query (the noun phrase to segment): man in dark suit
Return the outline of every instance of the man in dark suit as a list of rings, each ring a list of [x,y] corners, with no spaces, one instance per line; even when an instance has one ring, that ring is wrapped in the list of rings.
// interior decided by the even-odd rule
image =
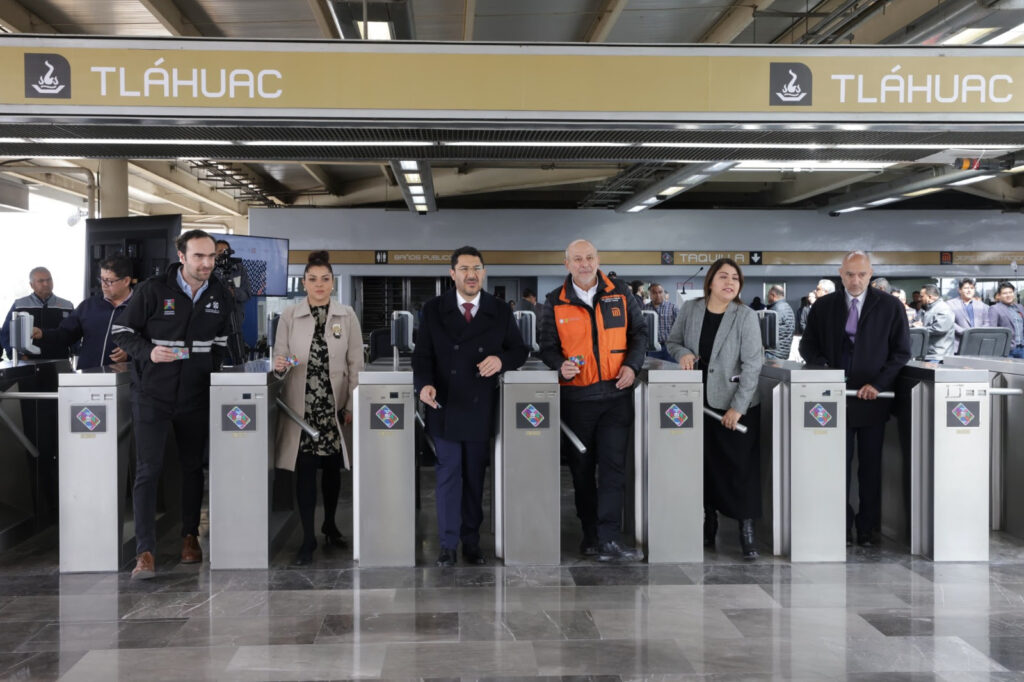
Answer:
[[[893,390],[898,373],[911,358],[908,322],[899,299],[868,286],[873,272],[869,256],[860,250],[845,255],[839,270],[845,290],[820,297],[811,309],[799,351],[807,364],[841,368],[846,371],[848,388],[857,390],[857,397],[847,399],[847,488],[849,492],[850,474],[855,448],[858,461],[859,504],[857,514],[848,503],[848,526],[855,526],[857,543],[862,546],[874,545],[873,532],[880,526],[881,506],[881,455],[886,421],[890,415],[891,399],[878,399],[879,392]]]
[[[482,500],[486,469],[489,458],[488,443],[493,433],[498,373],[521,367],[528,355],[509,305],[483,290],[485,271],[482,255],[474,247],[464,246],[452,252],[450,274],[456,288],[429,301],[423,307],[418,339],[412,359],[415,387],[421,401],[427,405],[427,431],[433,436],[438,462],[436,469],[436,502],[441,549],[437,566],[454,566],[458,542],[462,541],[464,562],[481,565],[487,562],[479,547],[479,529],[483,519]]]

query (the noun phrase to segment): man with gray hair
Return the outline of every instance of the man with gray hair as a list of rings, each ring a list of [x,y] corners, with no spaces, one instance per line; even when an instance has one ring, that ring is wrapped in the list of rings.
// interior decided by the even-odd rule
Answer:
[[[16,299],[7,314],[0,329],[0,342],[9,359],[12,358],[13,341],[10,337],[10,325],[12,314],[16,312],[28,312],[32,318],[32,326],[42,329],[55,328],[74,311],[75,307],[71,302],[53,294],[53,280],[50,271],[44,267],[40,266],[32,269],[29,274],[29,283],[32,293],[26,296]],[[39,355],[31,357],[41,359],[57,359],[68,358],[70,354],[68,345],[56,339],[38,339],[35,344],[40,350]]]
[[[777,344],[775,349],[766,350],[766,356],[770,359],[788,360],[789,358],[796,324],[794,311],[785,299],[785,291],[780,285],[774,285],[769,290],[766,296],[768,309],[776,313],[777,319]]]
[[[925,359],[934,362],[940,362],[945,356],[953,353],[955,334],[955,318],[952,310],[948,304],[942,300],[939,289],[933,284],[927,284],[920,289],[922,306],[917,319],[910,326],[923,328],[928,331]]]
[[[828,294],[834,293],[836,289],[835,283],[829,279],[820,279],[814,291],[815,295],[819,299]]]
[[[880,392],[893,390],[899,371],[911,358],[908,326],[902,305],[895,297],[868,286],[873,272],[869,255],[861,251],[852,251],[845,256],[838,270],[846,292],[830,294],[819,299],[811,309],[806,329],[800,344],[800,353],[808,364],[844,369],[847,376],[847,388],[856,390],[856,397],[847,398],[847,485],[848,497],[854,454],[858,461],[859,506],[856,515],[851,505],[847,504],[848,530],[855,527],[857,544],[868,548],[875,543],[873,534],[881,525],[881,455],[886,423],[890,414],[891,400],[878,398]]]

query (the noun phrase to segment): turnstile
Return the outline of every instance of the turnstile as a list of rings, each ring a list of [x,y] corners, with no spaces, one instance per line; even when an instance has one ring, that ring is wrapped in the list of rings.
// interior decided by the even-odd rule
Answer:
[[[956,367],[958,359],[949,358],[950,366],[912,361],[903,368],[897,382],[896,410],[899,417],[898,428],[888,428],[883,456],[882,533],[910,545],[911,554],[927,556],[935,561],[987,561],[989,557],[989,435],[991,420],[988,370]]]
[[[495,439],[494,486],[495,552],[507,564],[557,565],[561,562],[560,485],[560,409],[558,375],[538,361],[529,361],[523,369],[504,373],[501,377],[498,429]]]
[[[59,469],[59,567],[61,573],[119,571],[127,557],[134,556],[134,547],[126,546],[125,537],[127,472],[131,446],[130,373],[126,364],[60,374],[58,391]]]
[[[416,474],[414,427],[415,398],[412,371],[379,371],[370,368],[359,373],[359,383],[355,390],[353,478],[353,542],[354,558],[363,566],[415,566],[416,536],[415,484]]]
[[[702,375],[698,370],[682,370],[674,363],[648,359],[638,378],[639,385],[634,392],[634,512],[636,545],[645,548],[648,563],[702,562],[704,557],[703,538],[703,455],[704,405]]]
[[[291,510],[275,510],[272,503],[275,465],[275,438],[279,407],[277,400],[282,383],[270,369],[269,361],[261,360],[211,375],[210,399],[209,486],[210,528],[210,565],[212,569],[265,569],[269,567],[270,557],[284,542],[297,523],[297,518]]]
[[[771,534],[773,555],[789,555],[792,562],[841,562],[846,560],[846,413],[845,376],[843,370],[810,368],[793,361],[768,361],[762,368],[759,385],[762,422],[762,474],[765,516],[762,521]]]
[[[1024,496],[1017,494],[1024,485],[1024,458],[1020,457],[1021,445],[1024,441],[1024,402],[1024,360],[1004,357],[986,357],[958,356],[949,360],[951,365],[988,371],[991,414],[990,447],[991,451],[990,516],[990,529],[1004,531],[1019,538],[1024,538]]]

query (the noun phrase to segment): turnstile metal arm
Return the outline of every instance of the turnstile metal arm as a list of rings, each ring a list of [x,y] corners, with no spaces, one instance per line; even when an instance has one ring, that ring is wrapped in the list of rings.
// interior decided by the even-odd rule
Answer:
[[[997,388],[993,387],[988,389],[989,395],[1000,396],[1015,396],[1024,395],[1024,389],[1018,388]]]
[[[58,393],[54,391],[52,392],[26,392],[8,391],[6,392],[0,392],[0,399],[34,400],[41,399],[58,399]]]
[[[892,391],[882,391],[878,393],[877,398],[890,399],[895,397],[895,393]],[[857,397],[858,390],[849,389],[845,391],[846,397]]]
[[[432,438],[428,432],[427,434],[425,420],[421,413],[417,410],[415,413],[417,423],[421,426],[424,438],[424,440],[436,458],[436,446]]]
[[[308,435],[316,441],[319,437],[319,431],[306,422],[297,414],[283,401],[279,398],[276,398],[276,403],[281,410],[291,419]]]
[[[586,454],[587,449],[575,433],[563,422],[560,425],[562,432],[570,441],[577,450],[582,454]]]
[[[723,419],[724,415],[708,407],[704,407],[703,410],[705,415],[712,417],[719,420]],[[748,429],[746,426],[739,423],[736,423],[736,430],[743,434],[747,433]]]
[[[16,425],[10,417],[4,410],[0,409],[0,420],[4,423],[19,442],[33,458],[39,459],[39,451],[30,441],[18,425]]]

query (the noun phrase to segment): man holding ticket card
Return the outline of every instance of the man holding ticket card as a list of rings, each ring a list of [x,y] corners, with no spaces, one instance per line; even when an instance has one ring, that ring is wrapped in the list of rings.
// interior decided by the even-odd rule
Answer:
[[[480,565],[487,563],[480,546],[480,527],[483,520],[482,501],[486,470],[490,457],[488,442],[493,433],[499,373],[521,367],[529,355],[509,305],[484,290],[486,273],[482,253],[470,246],[463,246],[452,252],[450,274],[456,287],[424,304],[418,339],[412,359],[415,388],[421,401],[427,406],[426,426],[434,441],[438,463],[436,469],[436,502],[440,540],[439,566],[454,566],[458,546],[461,540],[463,559],[467,564]]]
[[[208,443],[210,374],[218,370],[225,355],[233,300],[223,285],[212,275],[216,251],[213,237],[201,230],[190,230],[175,240],[180,262],[140,284],[112,330],[115,344],[132,357],[132,402],[137,454],[137,469],[133,492],[137,560],[132,579],[149,579],[155,576],[156,527],[156,499],[168,433],[173,428],[181,467],[182,487],[182,563],[201,563],[203,554],[198,541],[198,527],[204,487],[203,459]]]

